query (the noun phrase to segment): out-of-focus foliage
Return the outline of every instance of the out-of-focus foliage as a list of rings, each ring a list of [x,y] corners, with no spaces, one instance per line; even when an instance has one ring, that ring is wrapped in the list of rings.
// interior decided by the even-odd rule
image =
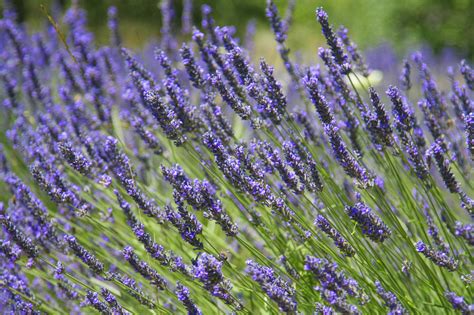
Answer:
[[[314,44],[309,45],[308,37],[321,40],[320,34],[317,30],[314,14],[314,7],[323,6],[331,16],[334,24],[344,23],[351,31],[351,35],[362,48],[374,46],[389,39],[399,53],[403,53],[415,43],[426,43],[439,54],[445,47],[452,47],[464,56],[472,59],[474,55],[474,0],[405,0],[401,1],[381,0],[342,0],[332,1],[310,0],[297,0],[294,24],[290,33],[291,46],[304,51],[314,50]],[[106,38],[106,22],[104,18],[108,5],[116,5],[119,10],[122,29],[127,45],[138,45],[145,38],[159,34],[160,25],[159,0],[79,0],[80,5],[88,11],[89,24],[104,42]],[[199,16],[199,7],[204,3],[208,3],[214,8],[216,20],[220,24],[235,25],[241,33],[249,19],[256,19],[259,25],[267,24],[264,14],[265,0],[195,0],[194,5],[194,13],[196,20]],[[20,10],[21,18],[26,20],[33,26],[38,24],[43,15],[38,7],[41,2],[52,10],[54,2],[67,7],[71,1],[59,0],[13,0]],[[175,0],[177,15],[181,14],[182,0]],[[287,4],[288,0],[277,0],[277,4],[282,11]],[[268,31],[267,27],[259,27]]]

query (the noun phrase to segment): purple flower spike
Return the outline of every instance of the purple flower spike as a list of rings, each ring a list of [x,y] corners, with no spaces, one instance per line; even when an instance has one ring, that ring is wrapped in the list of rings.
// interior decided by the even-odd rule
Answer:
[[[317,227],[321,229],[324,233],[334,241],[334,243],[340,250],[345,256],[351,257],[355,255],[355,250],[346,240],[336,229],[332,227],[328,220],[322,215],[318,215],[314,223]]]
[[[286,23],[281,18],[279,14],[278,9],[275,4],[273,0],[267,0],[266,11],[266,15],[267,17],[270,21],[271,26],[275,35],[276,41],[281,44],[282,44],[286,41],[288,28]]]
[[[451,257],[450,257],[445,253],[440,251],[436,251],[429,246],[425,244],[421,241],[416,243],[416,247],[417,251],[423,254],[427,258],[437,265],[446,269],[451,272],[457,270],[458,266],[458,261]]]
[[[224,277],[221,270],[224,262],[218,261],[215,257],[207,253],[203,253],[198,255],[199,257],[193,261],[193,273],[194,277],[204,284],[204,288],[209,291],[212,295],[217,297],[224,301],[227,304],[235,304],[236,302],[232,296],[230,292],[232,286],[229,280]]]
[[[346,212],[352,220],[356,221],[361,227],[362,233],[366,235],[375,242],[383,242],[391,235],[391,231],[385,224],[368,206],[361,202],[357,202],[354,206],[348,206],[344,208]]]
[[[264,292],[273,300],[277,303],[281,311],[289,313],[297,311],[297,302],[295,298],[296,293],[294,289],[290,284],[275,273],[272,268],[260,265],[252,260],[247,260],[247,266],[246,271],[252,278],[255,281],[259,284]]]
[[[343,66],[345,72],[348,73],[350,70],[350,65],[348,60],[348,56],[344,52],[342,46],[343,46],[342,41],[337,37],[329,23],[327,14],[320,6],[316,11],[316,17],[318,21],[321,25],[323,34],[326,39],[327,43],[331,49],[332,54],[336,62],[339,66]]]
[[[190,292],[188,288],[181,284],[181,283],[177,282],[175,293],[178,298],[183,304],[187,310],[188,311],[188,315],[201,315],[202,313],[201,311],[190,297]]]
[[[464,297],[456,295],[454,292],[446,292],[445,295],[448,300],[452,305],[455,310],[460,310],[463,315],[467,315],[472,314],[473,311],[474,313],[474,304],[469,304],[464,301]]]
[[[123,250],[123,254],[125,259],[131,264],[133,268],[145,278],[149,280],[151,284],[155,286],[160,290],[164,290],[167,286],[167,282],[163,277],[159,275],[157,271],[152,268],[145,262],[139,259],[139,258],[134,252],[132,247],[126,246]]]
[[[79,244],[74,236],[70,235],[65,235],[64,238],[70,248],[78,258],[79,258],[87,265],[88,265],[91,270],[97,274],[101,274],[104,270],[104,265],[92,254]]]
[[[389,306],[390,312],[387,314],[394,315],[402,315],[407,314],[407,312],[403,307],[395,295],[391,292],[384,289],[379,281],[376,281],[375,284],[377,292],[380,296],[384,302],[384,303],[388,308]]]

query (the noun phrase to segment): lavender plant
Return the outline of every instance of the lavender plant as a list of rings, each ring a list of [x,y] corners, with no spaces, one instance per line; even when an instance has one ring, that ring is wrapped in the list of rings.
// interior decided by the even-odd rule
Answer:
[[[16,13],[7,5],[0,24],[0,143],[0,310],[6,314],[233,314],[338,314],[473,314],[473,240],[473,132],[472,69],[465,60],[449,69],[448,80],[439,79],[419,52],[404,60],[397,80],[375,85],[370,74],[373,70],[344,27],[335,28],[323,8],[315,9],[315,27],[320,26],[328,47],[317,50],[321,60],[296,61],[286,45],[296,1],[291,1],[283,17],[273,1],[268,0],[266,12],[284,68],[280,68],[252,52],[252,24],[242,45],[233,27],[217,25],[210,6],[203,6],[201,24],[192,26],[192,0],[184,0],[179,32],[174,26],[180,21],[173,1],[163,0],[160,6],[163,23],[157,48],[132,51],[122,46],[117,8],[108,9],[109,45],[99,46],[87,28],[87,15],[76,3],[53,23],[31,35],[15,21]]]

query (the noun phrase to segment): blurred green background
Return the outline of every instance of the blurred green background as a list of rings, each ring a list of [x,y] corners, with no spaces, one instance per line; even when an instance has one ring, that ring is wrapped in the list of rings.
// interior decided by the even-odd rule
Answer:
[[[315,7],[323,6],[329,14],[331,22],[336,25],[342,24],[349,28],[350,35],[360,48],[373,47],[385,42],[391,43],[399,56],[422,45],[428,45],[438,55],[446,48],[453,48],[461,56],[472,60],[474,56],[474,0],[314,0],[296,0],[296,8],[294,22],[289,35],[290,47],[308,54],[313,53],[322,40],[319,27],[314,18]],[[160,24],[159,0],[80,0],[79,4],[88,11],[89,25],[96,34],[99,42],[107,42],[107,25],[106,12],[108,6],[115,5],[119,8],[120,27],[126,47],[140,47],[148,38],[159,36]],[[194,0],[194,22],[199,25],[200,7],[204,2],[210,4],[214,10],[214,16],[218,24],[236,25],[241,36],[244,32],[247,22],[252,19],[256,20],[258,32],[257,37],[257,48],[264,49],[269,45],[274,45],[271,40],[270,28],[265,17],[265,0]],[[59,0],[9,0],[17,6],[22,21],[26,21],[32,30],[44,23],[44,15],[40,9],[40,4],[45,4],[51,11],[54,1],[67,8],[71,1]],[[176,10],[178,29],[182,0],[172,0]],[[286,7],[288,0],[275,0],[282,14]]]

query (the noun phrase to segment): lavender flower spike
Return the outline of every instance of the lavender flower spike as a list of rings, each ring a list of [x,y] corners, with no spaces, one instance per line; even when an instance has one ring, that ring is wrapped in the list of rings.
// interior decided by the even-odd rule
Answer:
[[[372,106],[374,107],[375,116],[376,120],[374,128],[369,128],[369,130],[372,130],[374,136],[377,143],[381,145],[384,145],[389,147],[393,146],[393,133],[389,118],[384,106],[381,102],[379,96],[374,88],[370,87],[369,92]]]
[[[116,315],[121,315],[130,314],[129,312],[125,311],[121,305],[118,302],[116,298],[110,291],[105,288],[101,288],[101,294],[104,298],[104,299],[109,305],[113,314]]]
[[[327,260],[318,258],[311,256],[306,256],[305,261],[304,269],[312,273],[321,285],[315,288],[320,292],[322,297],[336,308],[336,310],[342,313],[355,314],[361,314],[356,307],[346,302],[346,295],[349,295],[359,299],[361,304],[363,304],[367,301],[368,297],[361,289],[358,284],[354,279],[345,276],[344,272],[340,271],[337,271],[338,265]]]
[[[474,225],[472,224],[466,224],[464,225],[460,222],[456,222],[455,227],[454,235],[457,237],[460,237],[466,240],[469,245],[474,246]]]
[[[410,62],[409,64],[408,60],[405,60],[404,59],[402,72],[399,79],[401,85],[405,91],[408,91],[411,87],[412,86],[410,77],[411,69]]]
[[[392,102],[393,106],[393,111],[396,121],[396,128],[405,131],[409,131],[413,129],[414,125],[414,118],[412,110],[408,106],[404,100],[399,90],[395,86],[390,86],[386,93]]]
[[[357,70],[366,78],[369,76],[370,72],[356,44],[352,42],[348,35],[348,29],[343,26],[341,26],[338,31],[338,34],[351,58],[355,65]]]
[[[85,176],[89,176],[92,168],[92,164],[82,153],[78,151],[73,149],[73,148],[70,142],[59,143],[59,149],[63,158],[77,171],[81,174]]]
[[[430,260],[437,265],[441,267],[445,268],[450,271],[455,271],[458,267],[458,261],[453,258],[449,257],[446,253],[440,251],[436,251],[429,246],[425,244],[421,241],[416,243],[416,247],[417,251],[421,253]]]
[[[375,242],[382,242],[390,236],[391,231],[385,224],[368,206],[361,202],[357,202],[354,206],[346,206],[345,209],[346,212],[352,220],[356,221],[362,228],[362,233],[366,235]]]
[[[318,227],[329,237],[334,241],[334,243],[340,250],[345,256],[351,257],[355,255],[355,250],[346,240],[336,229],[332,227],[328,220],[322,215],[318,215],[314,223]]]
[[[464,297],[460,296],[458,296],[453,292],[446,292],[445,295],[448,300],[452,305],[455,310],[459,310],[464,315],[469,315],[473,313],[474,311],[474,304],[468,304],[464,301]]]
[[[327,43],[331,49],[332,54],[335,59],[336,63],[343,68],[350,71],[350,64],[348,60],[348,56],[344,52],[342,46],[343,46],[341,40],[336,35],[333,30],[328,21],[328,16],[326,12],[320,7],[316,11],[316,17],[318,21],[321,25],[323,34],[326,39]]]
[[[182,59],[183,64],[187,72],[188,76],[194,87],[201,88],[205,85],[205,81],[203,77],[203,70],[197,63],[194,57],[193,53],[186,43],[183,44],[180,50],[180,54]]]
[[[118,12],[117,8],[113,6],[109,7],[107,12],[108,18],[108,27],[111,33],[110,41],[113,46],[116,47],[120,47],[122,42],[121,39],[118,28],[118,17],[117,19]]]
[[[64,238],[67,243],[68,243],[69,247],[74,253],[77,257],[81,259],[86,265],[88,265],[91,270],[97,274],[101,274],[104,270],[104,265],[92,254],[79,244],[74,236],[70,235],[65,235]]]
[[[467,60],[462,60],[460,66],[460,71],[462,75],[463,75],[467,85],[471,91],[474,90],[474,70],[472,70],[472,69],[466,61]]]
[[[283,44],[286,40],[287,36],[287,24],[281,18],[279,14],[278,9],[275,4],[273,0],[267,0],[266,11],[266,16],[269,18],[271,26],[275,35],[277,43]]]
[[[338,133],[338,130],[336,126],[332,124],[324,126],[325,132],[328,136],[334,154],[337,160],[347,174],[353,178],[357,179],[362,187],[373,186],[373,175],[370,174],[367,169],[360,165],[358,161],[352,156],[342,138]]]
[[[105,303],[100,301],[96,292],[88,291],[86,297],[88,302],[98,311],[102,314],[112,314],[111,310],[109,308]]]
[[[211,255],[206,253],[201,253],[197,259],[193,261],[193,271],[194,277],[204,284],[204,288],[209,291],[212,295],[217,297],[223,300],[227,304],[236,304],[230,292],[232,286],[229,280],[223,277],[222,271],[223,262],[219,261],[215,257]],[[240,309],[240,303],[238,306]]]
[[[407,312],[403,307],[395,295],[391,292],[384,289],[379,281],[376,281],[375,284],[377,292],[380,296],[384,302],[384,303],[390,310],[389,315],[400,315],[407,314]]]
[[[326,125],[333,124],[335,121],[330,108],[329,107],[324,96],[319,89],[319,82],[315,76],[312,76],[304,81],[308,92],[317,112],[322,123]]]
[[[437,165],[438,169],[445,184],[451,193],[460,193],[461,189],[460,190],[460,185],[451,171],[450,164],[448,160],[444,156],[445,151],[443,148],[444,144],[441,140],[435,141],[427,152],[428,157],[433,157]]]
[[[175,293],[180,301],[181,301],[186,308],[188,312],[188,315],[201,315],[202,313],[201,311],[196,305],[190,297],[190,293],[188,288],[183,285],[179,282],[177,282]]]
[[[16,227],[14,222],[7,216],[0,214],[0,224],[3,226],[10,236],[27,255],[32,258],[36,258],[39,254],[39,248],[34,244],[32,240]],[[0,210],[3,210],[3,203],[0,203]]]
[[[152,268],[145,262],[139,259],[139,258],[134,252],[132,247],[126,246],[123,250],[123,254],[125,259],[131,264],[133,268],[145,278],[149,280],[152,285],[156,286],[159,290],[163,290],[167,287],[167,283],[165,279],[157,273],[157,271]]]
[[[277,303],[281,311],[288,313],[296,312],[298,304],[295,298],[295,290],[288,281],[283,280],[280,276],[276,275],[272,268],[260,265],[252,260],[246,260],[247,267],[246,271],[252,278],[255,281],[261,286],[262,290],[266,292],[269,297]]]

